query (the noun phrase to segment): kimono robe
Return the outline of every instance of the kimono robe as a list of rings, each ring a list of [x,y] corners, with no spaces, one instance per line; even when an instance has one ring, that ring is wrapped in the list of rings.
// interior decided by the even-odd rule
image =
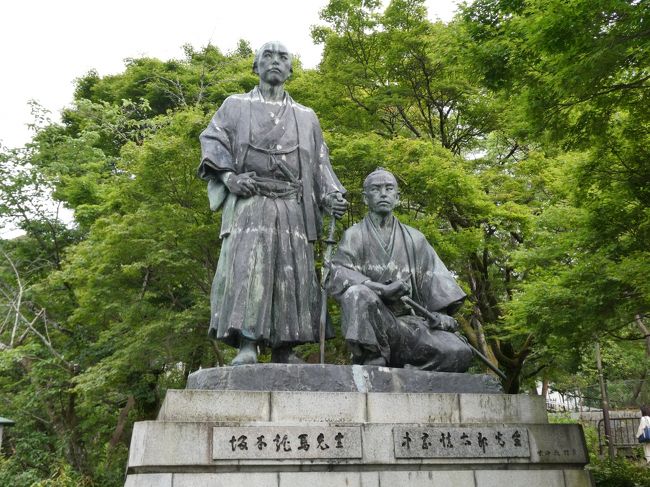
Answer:
[[[208,190],[212,210],[222,208],[222,247],[211,291],[211,320],[209,334],[237,348],[241,336],[274,347],[318,341],[320,293],[315,271],[312,242],[318,238],[321,225],[321,207],[326,194],[345,191],[332,170],[320,127],[314,112],[296,103],[286,94],[282,102],[265,102],[257,87],[248,94],[231,96],[225,100],[201,136],[202,160],[198,170],[200,177],[209,181]],[[229,192],[218,176],[226,170],[236,174],[249,173],[258,185],[255,194],[249,197],[239,197]]]
[[[466,296],[431,246],[419,231],[401,223],[393,215],[391,237],[385,243],[369,217],[348,229],[345,233],[332,260],[329,288],[332,295],[340,302],[342,310],[342,328],[346,340],[353,350],[366,349],[384,358],[389,366],[398,367],[410,366],[426,370],[465,372],[469,366],[472,358],[472,351],[463,340],[451,332],[430,328],[426,319],[415,315],[399,301],[384,301],[362,283],[367,280],[382,283],[403,279],[409,281],[411,289],[409,297],[429,310],[450,315],[458,309]]]

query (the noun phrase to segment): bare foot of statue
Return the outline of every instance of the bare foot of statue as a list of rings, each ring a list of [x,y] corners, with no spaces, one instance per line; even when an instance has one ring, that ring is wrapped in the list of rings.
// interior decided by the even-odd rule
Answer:
[[[292,348],[286,347],[281,347],[272,349],[271,361],[274,363],[302,364],[306,363],[296,355]]]
[[[257,363],[257,346],[255,341],[250,340],[241,338],[240,347],[238,354],[232,361],[230,365],[235,366],[242,365],[253,364]]]

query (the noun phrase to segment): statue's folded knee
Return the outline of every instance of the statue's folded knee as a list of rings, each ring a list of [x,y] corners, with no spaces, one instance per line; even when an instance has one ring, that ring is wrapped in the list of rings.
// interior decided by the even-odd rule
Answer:
[[[343,295],[343,300],[350,301],[354,302],[356,306],[357,305],[366,303],[369,304],[373,304],[377,303],[381,301],[377,294],[365,285],[361,284],[357,284],[349,287]]]

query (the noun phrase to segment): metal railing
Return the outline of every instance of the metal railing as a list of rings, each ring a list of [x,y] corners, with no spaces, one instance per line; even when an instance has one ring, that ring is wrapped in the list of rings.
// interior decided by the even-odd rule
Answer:
[[[636,434],[640,419],[640,417],[623,417],[621,418],[610,418],[611,436],[610,440],[615,448],[631,448],[639,446],[638,439]],[[598,431],[599,451],[602,454],[607,445],[604,430],[604,420],[600,419],[597,426]]]

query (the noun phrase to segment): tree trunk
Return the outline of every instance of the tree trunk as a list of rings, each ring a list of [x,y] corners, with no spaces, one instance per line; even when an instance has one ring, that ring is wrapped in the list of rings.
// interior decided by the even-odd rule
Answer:
[[[638,327],[644,336],[645,340],[646,348],[646,355],[650,358],[650,330],[646,327],[642,317],[640,314],[635,314],[635,321]]]
[[[629,403],[637,403],[639,397],[643,388],[647,375],[647,370],[644,370],[639,379],[633,390]]]
[[[127,423],[129,411],[135,406],[135,400],[133,395],[129,395],[126,404],[122,409],[119,414],[116,426],[112,436],[109,442],[109,447],[111,450],[115,448],[120,441],[123,434],[124,429]]]

